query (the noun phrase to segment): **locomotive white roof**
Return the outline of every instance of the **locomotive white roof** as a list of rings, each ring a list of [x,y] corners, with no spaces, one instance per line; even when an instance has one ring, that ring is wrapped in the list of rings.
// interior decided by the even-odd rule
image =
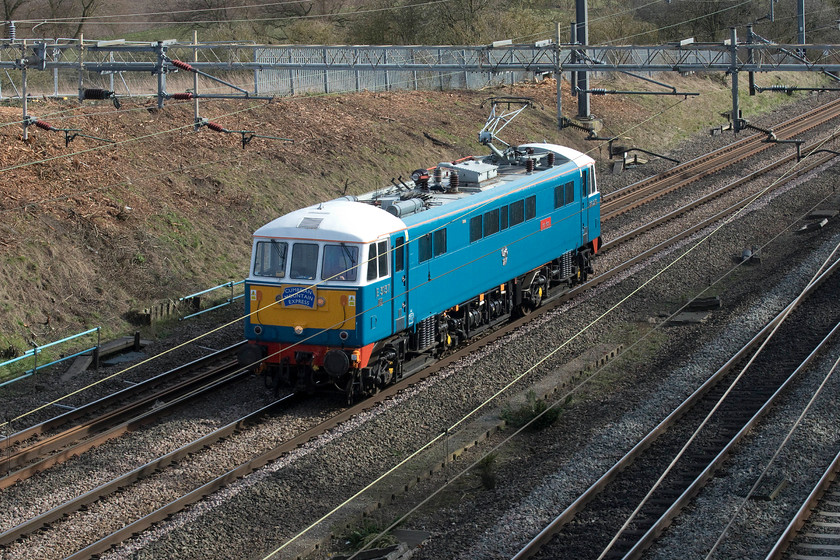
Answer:
[[[565,160],[575,163],[579,168],[587,165],[594,165],[595,160],[586,154],[572,148],[555,144],[543,143],[531,143],[518,146],[521,148],[535,148],[544,149],[555,153]],[[556,164],[562,164],[563,160],[556,160]]]
[[[254,233],[254,237],[298,239],[325,241],[338,241],[364,243],[373,241],[383,235],[405,229],[406,225],[402,220],[379,208],[368,204],[345,200],[332,200],[294,211],[278,218],[261,227]]]
[[[254,234],[254,238],[274,238],[361,243],[371,242],[383,236],[402,230],[428,217],[423,211],[413,213],[411,209],[400,218],[386,209],[390,205],[419,199],[424,201],[422,210],[451,205],[455,211],[471,200],[473,195],[484,192],[488,195],[501,185],[518,182],[527,185],[530,176],[526,174],[524,165],[503,165],[499,166],[482,163],[483,157],[466,161],[475,168],[477,177],[484,168],[498,169],[499,175],[494,172],[489,174],[491,179],[470,187],[464,185],[459,192],[422,190],[412,181],[353,197],[332,200],[294,211],[278,218],[258,229]],[[522,151],[531,148],[534,152],[544,154],[551,151],[555,154],[554,169],[561,173],[564,167],[569,170],[595,164],[594,159],[574,149],[554,144],[542,143],[531,143],[518,146]],[[445,163],[439,164],[449,170],[459,166]]]

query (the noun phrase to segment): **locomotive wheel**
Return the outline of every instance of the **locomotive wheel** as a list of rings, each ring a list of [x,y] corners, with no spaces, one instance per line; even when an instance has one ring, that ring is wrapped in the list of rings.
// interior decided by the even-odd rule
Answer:
[[[524,316],[528,315],[540,306],[546,296],[545,290],[543,286],[532,286],[528,291],[529,296],[527,301],[523,301],[519,306],[519,315]]]

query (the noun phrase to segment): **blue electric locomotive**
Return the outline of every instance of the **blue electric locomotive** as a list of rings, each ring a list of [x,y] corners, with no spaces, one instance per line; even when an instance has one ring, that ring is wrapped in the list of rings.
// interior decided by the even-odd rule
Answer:
[[[349,396],[368,394],[410,373],[449,348],[495,324],[534,309],[551,291],[563,289],[585,280],[600,244],[600,196],[596,183],[593,159],[575,150],[549,143],[531,143],[499,150],[486,157],[467,158],[415,171],[410,181],[392,181],[392,186],[356,197],[345,197],[294,211],[255,231],[250,274],[246,282],[246,337],[250,343],[239,359],[268,369],[272,382],[311,390],[332,385]]]

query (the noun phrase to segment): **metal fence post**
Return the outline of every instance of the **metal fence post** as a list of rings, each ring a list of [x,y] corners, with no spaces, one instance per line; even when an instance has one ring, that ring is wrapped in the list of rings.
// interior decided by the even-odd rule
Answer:
[[[324,94],[330,94],[329,81],[329,70],[325,68],[324,73]],[[323,48],[323,61],[325,65],[328,63],[328,57],[327,48]]]
[[[23,95],[22,96],[23,117],[22,122],[22,137],[25,142],[28,138],[28,104],[27,81],[27,69],[25,65],[21,70],[22,87],[21,87]]]
[[[361,91],[360,72],[357,68],[355,71],[355,88],[357,93]],[[354,61],[358,64],[359,54],[359,48],[355,46],[354,51]]]
[[[38,345],[33,343],[33,352],[34,362],[33,374],[34,376],[37,372],[38,362]]]
[[[259,94],[259,80],[258,78],[259,70],[255,68],[254,73],[254,94],[257,95]],[[253,53],[253,59],[255,63],[259,62],[258,52],[258,48],[254,46]]]
[[[384,77],[385,83],[385,91],[390,91],[391,87],[389,71],[386,68]],[[387,66],[388,60],[388,52],[386,48],[383,52],[383,61]]]
[[[59,96],[59,86],[58,69],[57,67],[53,69],[53,74],[54,96],[57,97]],[[57,48],[58,43],[56,38],[54,41],[53,56],[53,62],[58,62],[60,55],[61,51]]]
[[[80,32],[79,41],[79,53],[78,76],[78,98],[79,102],[83,101],[83,91],[84,81],[83,77],[84,63],[84,34]]]
[[[438,70],[438,74],[440,89],[442,91],[444,90],[443,79],[443,72],[440,70]],[[442,64],[442,49],[439,48],[437,53],[438,55],[438,65]]]

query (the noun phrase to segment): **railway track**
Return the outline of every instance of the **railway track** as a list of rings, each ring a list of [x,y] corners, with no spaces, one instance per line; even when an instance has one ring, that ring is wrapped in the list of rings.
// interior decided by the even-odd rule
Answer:
[[[173,408],[243,377],[246,372],[238,372],[235,356],[239,343],[158,375],[145,381],[49,420],[17,432],[0,441],[3,454],[0,460],[0,491],[12,485],[139,427],[154,421]]]
[[[199,500],[204,496],[225,486],[231,481],[241,477],[293,450],[303,443],[321,435],[367,410],[376,406],[412,385],[417,384],[475,351],[477,347],[487,345],[517,329],[527,322],[535,318],[533,314],[502,327],[442,360],[365,401],[345,410],[326,421],[289,440],[260,456],[244,462],[235,468],[220,475],[212,481],[188,494],[177,498],[165,506],[91,545],[68,558],[86,558],[103,552],[132,534],[145,530],[155,523]],[[748,196],[727,209],[687,228],[679,234],[639,254],[619,266],[568,292],[556,294],[546,299],[537,312],[547,312],[567,301],[584,290],[607,281],[665,248],[730,215],[750,201],[752,197]],[[628,235],[615,241],[606,248],[613,248],[635,235]],[[696,201],[686,206],[683,212],[696,207]],[[822,164],[825,160],[813,161],[814,166]]]
[[[759,154],[773,146],[774,142],[767,141],[766,136],[759,134],[754,134],[693,160],[677,165],[666,172],[643,180],[604,196],[602,203],[602,222],[606,222],[661,197]],[[840,100],[835,100],[810,111],[805,114],[781,123],[772,129],[777,140],[789,140],[830,120],[840,116]],[[786,163],[797,156],[792,155],[783,158]],[[802,153],[808,153],[813,146],[801,149]]]
[[[837,558],[840,554],[840,482],[836,478],[840,471],[840,453],[838,453],[808,496],[767,556],[767,560],[778,560],[784,558],[791,560],[812,560],[822,558]]]
[[[773,405],[776,399],[840,329],[840,311],[834,301],[834,294],[840,287],[839,260],[804,291],[799,298],[773,320],[705,383],[669,415],[518,553],[514,559],[559,557],[592,558],[637,558],[671,522],[715,473],[742,438]],[[828,306],[836,310],[833,321],[817,323],[810,309]],[[768,342],[768,335],[777,329],[777,333]],[[745,370],[741,367],[748,359],[749,367]]]
[[[379,394],[375,398],[348,409],[325,422],[285,442],[271,451],[252,458],[233,469],[225,472],[202,486],[128,525],[118,532],[106,536],[75,554],[70,558],[84,558],[102,552],[129,535],[143,530],[156,522],[198,500],[219,488],[288,452],[308,440],[321,434],[395,394],[410,385],[415,384],[475,350],[475,344],[461,350],[430,368]],[[15,529],[15,533],[8,531],[0,536],[0,545],[12,542],[33,531],[53,523],[72,511],[76,511],[116,490],[131,484],[130,477],[113,481],[99,493],[90,493],[62,510],[58,509]],[[620,267],[600,276],[585,287],[591,287],[607,280],[666,246],[674,243],[720,219],[735,210],[730,209],[688,229],[681,234],[640,254]],[[138,470],[137,477],[133,480],[138,480],[194,452],[186,449],[178,450],[181,456],[162,457]],[[210,445],[211,440],[224,438],[234,434],[242,426],[255,420],[249,417],[244,417],[224,428],[231,430],[227,435],[213,436],[196,444],[195,448],[190,445],[189,449],[198,449]],[[533,318],[533,315],[509,325],[483,338],[478,344],[484,345],[504,336]],[[542,311],[548,311],[581,291],[583,286],[564,294],[556,294],[543,305]],[[633,236],[627,235],[608,244],[604,249],[611,249]],[[672,219],[680,212],[674,212],[661,221]],[[23,441],[29,437],[22,433],[16,438]],[[828,159],[823,157],[815,166]],[[265,409],[254,414],[266,414]],[[703,202],[696,200],[692,207]],[[740,204],[747,204],[747,198]],[[646,230],[654,225],[647,225]]]

